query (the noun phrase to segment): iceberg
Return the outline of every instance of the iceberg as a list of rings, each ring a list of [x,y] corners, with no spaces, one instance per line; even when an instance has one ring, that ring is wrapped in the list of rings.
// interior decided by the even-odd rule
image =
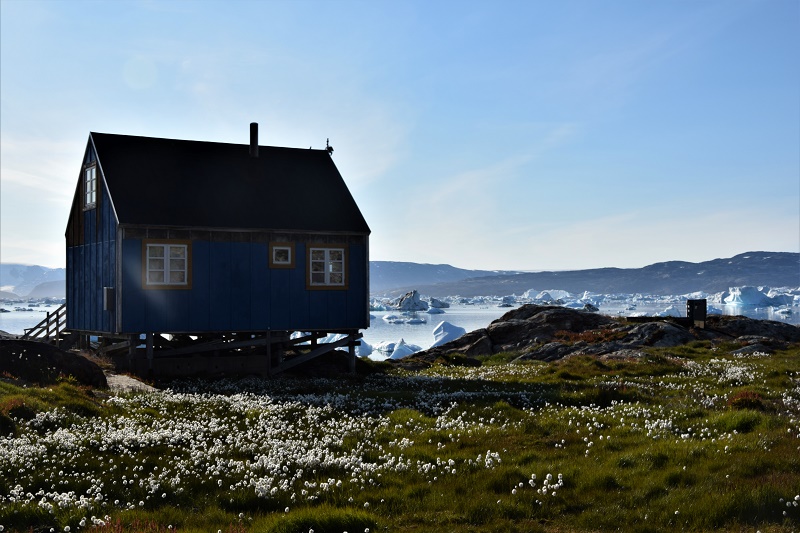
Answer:
[[[728,290],[728,295],[723,297],[723,303],[731,305],[739,305],[768,306],[773,305],[772,299],[755,287],[747,286],[741,287],[733,287]]]
[[[407,357],[412,354],[421,350],[421,347],[411,344],[407,344],[402,338],[395,344],[389,359],[401,359]]]
[[[363,340],[359,340],[360,344],[356,344],[356,355],[360,357],[368,357],[373,351],[373,347]],[[347,337],[347,334],[337,333],[330,333],[324,337],[317,339],[317,343],[321,344],[332,343],[343,339]],[[291,333],[290,338],[295,339],[301,338],[309,334],[308,332],[298,332],[296,331]],[[306,345],[311,344],[307,341],[301,344]]]
[[[554,289],[549,289],[540,292],[532,298],[534,300],[556,304],[575,299],[570,292],[564,290]]]
[[[656,314],[655,316],[662,317],[682,317],[683,315],[677,307],[673,306],[669,306],[663,311]]]
[[[522,298],[526,299],[527,300],[534,300],[539,293],[540,291],[536,289],[528,289],[522,294]]]
[[[449,308],[450,304],[432,297],[430,300],[430,307],[433,308],[438,308],[440,309],[445,308]]]
[[[393,341],[381,341],[374,344],[373,347],[374,350],[387,354],[389,354],[393,352],[397,343]]]
[[[466,333],[465,328],[454,325],[446,321],[444,321],[439,323],[433,331],[434,341],[431,347],[439,346],[460,337]]]
[[[431,314],[443,314],[446,312],[441,309],[441,308],[432,306],[424,313]]]
[[[398,299],[395,307],[399,310],[406,311],[424,311],[428,309],[428,303],[421,300],[419,294],[416,290],[413,290]]]

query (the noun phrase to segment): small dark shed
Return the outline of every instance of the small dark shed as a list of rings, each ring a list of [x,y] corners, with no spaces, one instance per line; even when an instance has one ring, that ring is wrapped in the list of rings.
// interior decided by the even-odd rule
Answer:
[[[257,124],[251,124],[250,144],[232,144],[93,133],[89,135],[66,231],[67,297],[67,329],[102,337],[126,336],[133,346],[141,335],[180,334],[220,339],[231,334],[252,338],[267,333],[315,332],[314,338],[330,332],[353,333],[369,326],[368,241],[370,230],[327,149],[297,149],[257,145]]]

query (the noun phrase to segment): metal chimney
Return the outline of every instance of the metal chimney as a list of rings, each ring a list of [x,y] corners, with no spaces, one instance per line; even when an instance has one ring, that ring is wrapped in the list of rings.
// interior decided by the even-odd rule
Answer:
[[[258,123],[252,122],[250,125],[250,150],[249,148],[250,157],[255,158],[259,158],[258,133]]]

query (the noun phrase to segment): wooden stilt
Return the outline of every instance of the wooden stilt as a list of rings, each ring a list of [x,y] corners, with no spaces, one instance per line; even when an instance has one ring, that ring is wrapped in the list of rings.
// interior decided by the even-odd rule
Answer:
[[[272,377],[272,350],[271,335],[271,331],[266,331],[266,351],[268,376]]]
[[[148,363],[148,371],[152,373],[153,369],[153,365],[154,345],[153,333],[146,333],[146,352]]]
[[[351,334],[348,336],[349,342],[348,341],[349,357],[349,371],[352,375],[355,373],[356,359],[356,339],[355,335]]]

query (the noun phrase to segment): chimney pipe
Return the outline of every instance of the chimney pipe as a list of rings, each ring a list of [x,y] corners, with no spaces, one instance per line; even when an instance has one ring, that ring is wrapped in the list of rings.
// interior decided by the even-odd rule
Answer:
[[[255,158],[259,158],[258,132],[258,123],[252,122],[250,125],[250,150],[249,148],[250,157]]]

